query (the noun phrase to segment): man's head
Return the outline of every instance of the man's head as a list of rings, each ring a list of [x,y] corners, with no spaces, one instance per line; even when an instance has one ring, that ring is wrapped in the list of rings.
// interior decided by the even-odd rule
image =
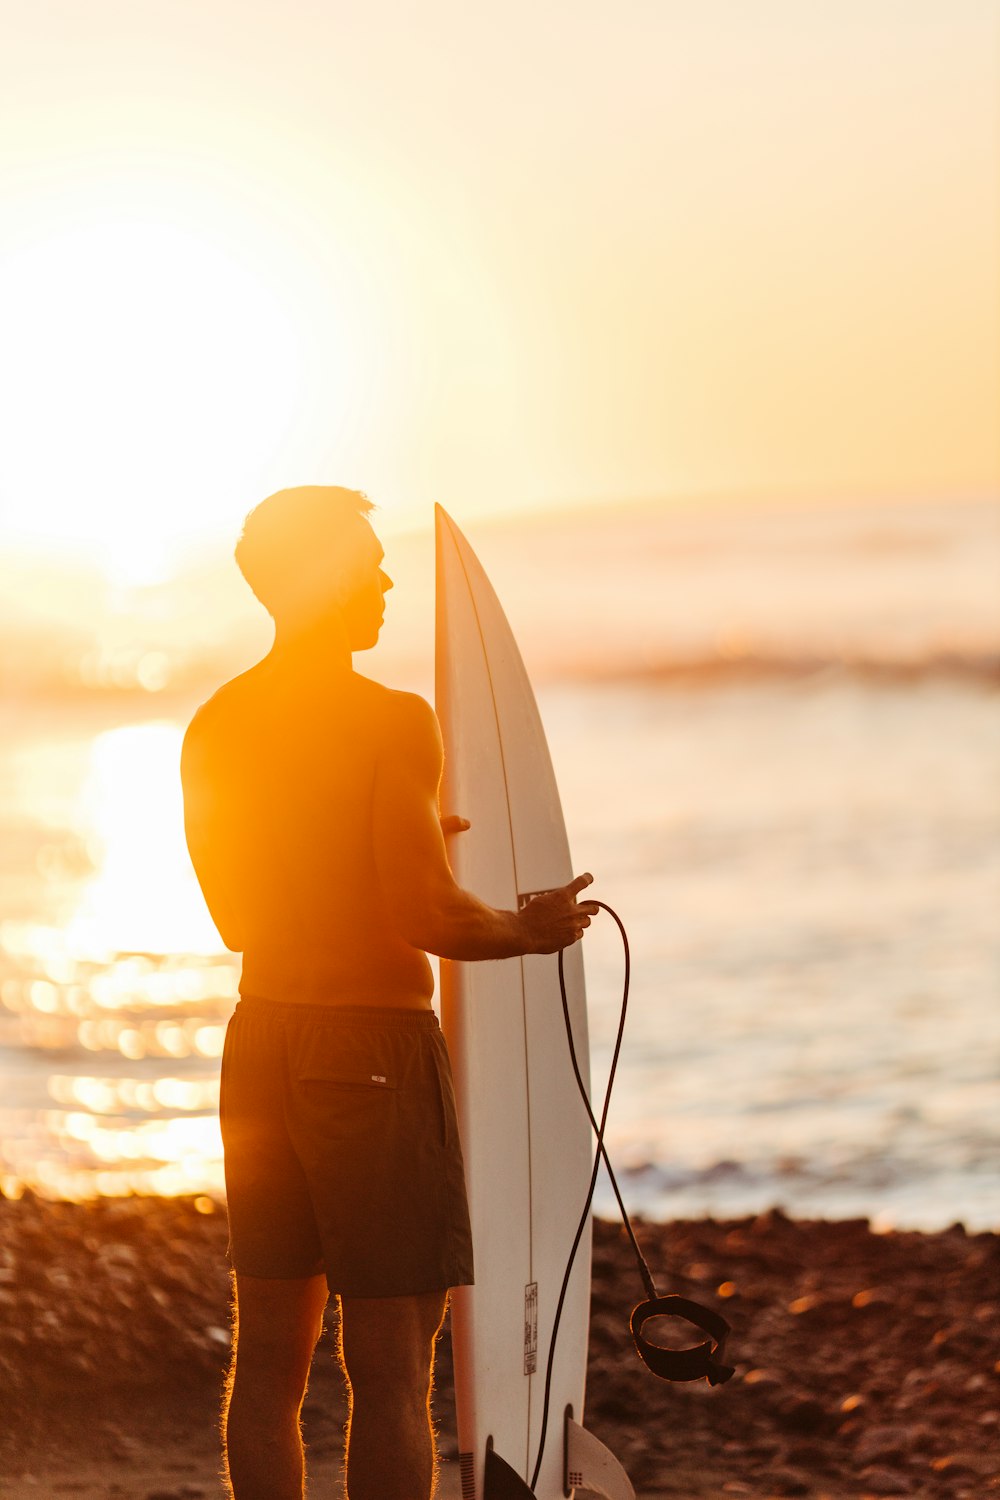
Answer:
[[[383,596],[392,583],[380,567],[384,553],[367,519],[374,506],[362,492],[339,487],[302,486],[273,493],[248,514],[234,554],[244,578],[279,627],[296,633],[336,616],[343,622],[352,651],[375,646],[384,613]]]

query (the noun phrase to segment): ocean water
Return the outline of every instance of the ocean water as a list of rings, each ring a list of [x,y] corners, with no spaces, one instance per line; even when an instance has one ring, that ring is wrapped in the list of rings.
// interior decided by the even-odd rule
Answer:
[[[631,939],[633,975],[627,1029],[610,1116],[609,1145],[628,1204],[655,1217],[753,1212],[777,1204],[798,1215],[868,1216],[879,1225],[994,1227],[1000,1218],[1000,522],[994,505],[673,511],[654,507],[469,531],[505,601],[537,684],[577,866],[595,872],[595,894],[618,910]],[[210,652],[203,684],[189,675],[146,694],[4,695],[0,703],[0,1186],[74,1197],[125,1192],[220,1192],[217,1065],[239,974],[207,920],[183,848],[176,766],[182,729],[193,706],[230,669],[231,646]],[[386,679],[430,690],[429,548],[419,537],[388,548],[401,603],[370,666]],[[585,939],[595,1086],[606,1076],[621,995],[621,942],[603,915]],[[612,1212],[609,1186],[600,1184],[599,1208]]]

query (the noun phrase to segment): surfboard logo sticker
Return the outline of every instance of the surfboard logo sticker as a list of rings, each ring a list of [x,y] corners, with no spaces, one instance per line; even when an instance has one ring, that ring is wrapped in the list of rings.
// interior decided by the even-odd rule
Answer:
[[[524,1340],[524,1375],[533,1375],[537,1369],[538,1333],[538,1287],[536,1281],[525,1285]]]

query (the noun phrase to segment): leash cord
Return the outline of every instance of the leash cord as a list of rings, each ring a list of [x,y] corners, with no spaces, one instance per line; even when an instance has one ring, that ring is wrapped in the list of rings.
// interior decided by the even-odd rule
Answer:
[[[558,973],[563,1015],[575,1080],[589,1120],[598,1141],[586,1199],[569,1254],[556,1308],[547,1361],[539,1447],[530,1486],[534,1490],[539,1474],[545,1448],[555,1351],[560,1322],[577,1251],[589,1218],[600,1165],[604,1161],[633,1250],[636,1256],[647,1296],[655,1298],[657,1294],[649,1268],[639,1247],[604,1144],[604,1136],[624,1033],[629,995],[631,963],[629,942],[624,925],[616,912],[604,902],[596,901],[596,905],[609,914],[617,926],[622,939],[624,959],[623,993],[616,1039],[599,1123],[595,1117],[581,1072],[575,1046],[565,981],[563,950],[558,953]]]

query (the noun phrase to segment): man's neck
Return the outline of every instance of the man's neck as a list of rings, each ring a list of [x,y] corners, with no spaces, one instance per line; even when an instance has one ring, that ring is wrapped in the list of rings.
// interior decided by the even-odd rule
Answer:
[[[345,627],[340,617],[327,617],[304,628],[293,628],[285,624],[277,624],[274,643],[269,658],[275,666],[318,676],[342,675],[352,670],[352,655]]]

